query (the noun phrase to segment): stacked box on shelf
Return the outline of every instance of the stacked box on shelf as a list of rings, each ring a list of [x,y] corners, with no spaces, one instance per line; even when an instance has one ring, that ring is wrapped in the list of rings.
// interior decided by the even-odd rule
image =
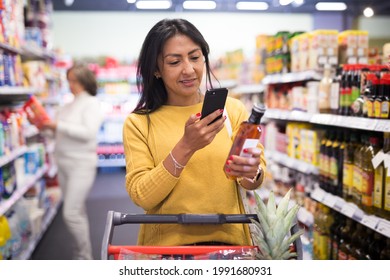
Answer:
[[[334,67],[338,64],[338,30],[316,30],[312,32],[309,40],[309,62],[308,69],[316,69],[323,68],[326,63]]]
[[[254,83],[259,83],[264,77],[266,73],[265,65],[266,55],[266,46],[267,38],[270,36],[262,34],[261,34],[256,37],[255,63],[255,67],[253,71],[253,79]]]
[[[339,54],[339,64],[368,64],[368,54],[369,50],[368,45],[368,32],[360,30],[346,30],[338,34]]]

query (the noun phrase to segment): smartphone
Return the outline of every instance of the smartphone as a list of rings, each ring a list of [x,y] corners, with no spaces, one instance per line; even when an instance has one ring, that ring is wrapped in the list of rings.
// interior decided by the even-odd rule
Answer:
[[[219,109],[224,109],[228,93],[228,89],[226,88],[217,88],[213,89],[209,89],[206,91],[202,109],[201,114],[201,119],[205,118],[207,116],[215,111]],[[220,116],[213,120],[210,124],[214,122],[222,117],[222,115],[220,115]]]

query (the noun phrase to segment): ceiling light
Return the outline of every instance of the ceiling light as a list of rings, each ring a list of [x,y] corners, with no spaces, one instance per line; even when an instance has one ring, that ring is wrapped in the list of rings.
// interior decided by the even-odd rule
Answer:
[[[172,4],[171,1],[167,1],[163,0],[161,1],[137,1],[136,4],[137,9],[168,9],[170,8]]]
[[[72,6],[74,2],[74,0],[64,0],[64,4],[67,6]]]
[[[370,18],[368,17],[372,17],[374,14],[374,12],[372,8],[370,7],[366,7],[363,12],[364,16]]]
[[[279,0],[279,4],[283,6],[285,6],[290,4],[295,0]]]
[[[248,2],[242,1],[236,3],[236,8],[239,10],[266,10],[270,7],[269,6],[266,2]]]
[[[343,11],[347,9],[347,5],[345,3],[341,2],[318,2],[315,6],[317,11]]]
[[[127,3],[132,4],[136,2],[136,0],[127,0]]]
[[[184,1],[183,4],[183,8],[186,9],[190,9],[207,10],[212,10],[216,8],[216,2],[214,1]]]
[[[294,7],[298,7],[304,4],[306,2],[303,0],[294,0],[292,3],[292,4]]]

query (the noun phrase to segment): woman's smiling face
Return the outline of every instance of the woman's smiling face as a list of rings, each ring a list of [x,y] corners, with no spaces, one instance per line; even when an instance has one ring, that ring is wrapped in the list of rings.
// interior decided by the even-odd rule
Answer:
[[[202,80],[204,68],[204,58],[200,46],[196,44],[188,37],[184,35],[178,34],[166,41],[163,51],[159,58],[158,63],[159,71],[156,72],[157,75],[161,76],[166,88],[168,95],[167,105],[173,105],[185,106],[195,104],[199,102],[199,89]]]

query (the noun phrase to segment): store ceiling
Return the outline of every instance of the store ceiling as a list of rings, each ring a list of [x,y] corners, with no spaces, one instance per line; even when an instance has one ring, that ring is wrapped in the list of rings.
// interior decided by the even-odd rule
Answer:
[[[318,12],[315,8],[315,4],[318,2],[331,2],[342,1],[347,4],[348,7],[345,13],[352,16],[357,16],[362,15],[364,8],[370,5],[374,10],[376,15],[381,15],[390,16],[390,0],[304,0],[304,4],[298,7],[291,4],[286,6],[279,5],[279,0],[261,0],[269,4],[269,9],[266,11],[256,12],[259,13],[314,13]],[[122,11],[145,12],[149,11],[142,10],[142,11],[137,10],[134,3],[132,4],[128,3],[127,0],[53,0],[54,11]],[[239,0],[214,0],[217,4],[217,8],[212,12],[242,12],[235,9],[235,3]],[[165,11],[174,11],[183,12],[182,4],[185,0],[171,0],[172,4],[171,8]],[[65,5],[65,3],[73,3],[69,6]],[[195,10],[184,10],[193,12]],[[248,2],[252,0],[244,0]]]

